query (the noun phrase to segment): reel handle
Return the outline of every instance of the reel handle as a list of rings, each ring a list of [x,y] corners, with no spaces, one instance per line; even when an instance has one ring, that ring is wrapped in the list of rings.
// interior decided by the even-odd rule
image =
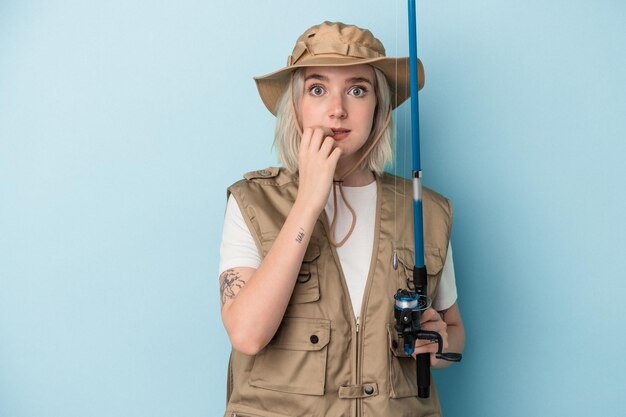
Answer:
[[[440,334],[436,332],[423,330],[419,330],[417,333],[417,339],[426,340],[436,341],[438,344],[438,350],[436,353],[436,358],[452,362],[460,362],[462,358],[462,354],[458,353],[449,352],[443,353],[442,350],[443,346],[443,342]]]

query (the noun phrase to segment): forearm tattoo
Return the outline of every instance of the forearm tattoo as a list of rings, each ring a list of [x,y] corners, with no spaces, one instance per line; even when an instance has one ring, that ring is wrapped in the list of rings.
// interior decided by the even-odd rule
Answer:
[[[303,239],[305,236],[304,229],[302,228],[300,228],[300,231],[299,231],[295,240],[299,243],[302,243]]]
[[[232,269],[228,269],[221,274],[220,279],[220,284],[221,304],[224,305],[226,301],[230,300],[235,298],[238,292],[245,285],[245,281],[241,278],[240,274]]]

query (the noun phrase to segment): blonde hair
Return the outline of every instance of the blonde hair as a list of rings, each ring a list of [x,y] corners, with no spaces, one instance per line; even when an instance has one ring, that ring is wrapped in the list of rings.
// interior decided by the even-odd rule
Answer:
[[[300,68],[292,73],[292,79],[279,100],[277,110],[277,121],[275,132],[274,146],[276,147],[279,160],[290,173],[295,173],[298,169],[298,159],[300,140],[299,127],[300,121],[295,119],[294,111],[300,118],[300,102],[304,91],[304,68]],[[375,74],[374,89],[377,101],[372,128],[369,138],[361,149],[366,149],[382,129],[385,129],[378,143],[363,162],[361,166],[381,175],[387,165],[393,163],[393,150],[395,139],[393,119],[387,126],[385,122],[391,111],[391,92],[384,73],[379,69],[372,67]]]

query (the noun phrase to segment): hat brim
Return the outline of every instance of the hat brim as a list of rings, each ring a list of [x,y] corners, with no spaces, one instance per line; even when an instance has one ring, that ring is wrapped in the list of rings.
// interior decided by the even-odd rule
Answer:
[[[365,59],[359,59],[340,57],[321,56],[317,57],[313,56],[308,58],[305,62],[286,67],[272,73],[254,78],[263,103],[272,114],[276,115],[278,102],[290,82],[291,73],[299,68],[322,66],[328,66],[339,67],[364,64],[368,64],[381,70],[385,75],[391,91],[391,102],[394,109],[410,97],[410,80],[409,57],[398,58],[384,57]],[[418,90],[423,87],[425,81],[423,65],[418,58]]]

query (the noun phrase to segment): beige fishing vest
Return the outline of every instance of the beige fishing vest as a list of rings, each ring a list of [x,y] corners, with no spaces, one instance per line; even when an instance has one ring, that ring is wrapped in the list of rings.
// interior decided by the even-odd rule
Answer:
[[[289,304],[277,333],[268,345],[254,357],[232,350],[229,367],[226,417],[376,417],[380,416],[409,417],[441,416],[436,389],[432,384],[430,399],[417,398],[416,365],[414,359],[405,355],[394,327],[394,296],[398,288],[407,288],[414,263],[412,184],[405,179],[386,174],[377,178],[376,229],[371,263],[359,319],[355,317],[338,256],[328,239],[329,223],[323,210],[316,224]],[[299,180],[282,169],[269,168],[245,174],[245,179],[234,184],[228,190],[236,199],[262,257],[266,256],[279,232],[296,198]],[[447,199],[428,189],[423,189],[425,252],[430,298],[435,296],[447,250],[453,211]]]

